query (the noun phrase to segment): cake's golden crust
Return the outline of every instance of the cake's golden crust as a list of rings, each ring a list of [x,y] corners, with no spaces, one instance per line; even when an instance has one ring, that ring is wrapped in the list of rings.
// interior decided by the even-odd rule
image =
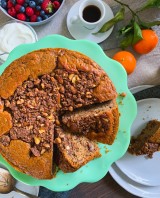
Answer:
[[[53,70],[55,69],[56,65],[57,50],[51,49],[43,49],[41,50],[35,51],[28,54],[14,61],[8,66],[0,77],[0,96],[5,99],[6,99],[12,95],[18,86],[22,84],[25,80],[27,80],[29,76],[35,78],[38,76],[49,73]]]
[[[0,112],[0,137],[9,131],[12,127],[12,120],[11,116],[8,112],[4,111],[5,112]]]
[[[39,157],[30,157],[30,145],[20,140],[12,140],[9,146],[8,147],[4,147],[0,142],[0,148],[2,156],[17,170],[33,176],[34,177],[40,179],[50,179],[54,176],[52,172],[52,152],[47,152],[42,155]]]

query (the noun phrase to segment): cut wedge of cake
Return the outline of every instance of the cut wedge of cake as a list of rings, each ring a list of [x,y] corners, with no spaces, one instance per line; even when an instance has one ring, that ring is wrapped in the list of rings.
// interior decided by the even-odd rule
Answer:
[[[115,100],[113,100],[100,104],[91,106],[86,108],[82,108],[77,110],[73,112],[66,113],[62,118],[63,123],[69,131],[75,133],[75,134],[84,135],[90,139],[95,140],[102,143],[112,144],[116,136],[118,130],[119,120],[119,115],[118,108],[117,104]]]
[[[61,128],[57,128],[55,132],[55,138],[56,136],[55,143],[55,150],[56,152],[55,157],[55,161],[58,167],[64,172],[73,172],[77,170],[84,165],[95,158],[99,157],[101,156],[98,145],[93,141],[92,141],[85,137],[81,136],[79,136],[64,132]]]

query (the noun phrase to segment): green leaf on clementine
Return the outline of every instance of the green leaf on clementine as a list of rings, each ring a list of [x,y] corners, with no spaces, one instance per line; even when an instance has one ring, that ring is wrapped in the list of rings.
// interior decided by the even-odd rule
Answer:
[[[134,22],[134,33],[132,43],[133,45],[139,41],[143,39],[142,32],[140,27],[137,22]]]

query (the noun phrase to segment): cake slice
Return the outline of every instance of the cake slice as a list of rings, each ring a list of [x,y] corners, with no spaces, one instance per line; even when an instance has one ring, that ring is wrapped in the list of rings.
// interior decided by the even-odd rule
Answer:
[[[66,113],[62,118],[63,123],[69,131],[74,133],[77,134],[84,135],[90,139],[95,140],[102,143],[111,144],[114,142],[118,130],[119,120],[119,116],[118,107],[116,101],[117,100],[113,100],[100,104],[95,105],[97,106],[86,107],[88,108],[79,109],[73,112]]]
[[[148,157],[152,158],[154,152],[155,152],[160,150],[160,121],[156,120],[152,120],[148,122],[146,126],[136,138],[133,137],[131,140],[131,141],[130,145],[128,149],[129,153],[136,155],[148,155]]]
[[[101,155],[97,144],[94,142],[85,137],[74,135],[69,133],[65,133],[61,128],[57,128],[55,132],[55,138],[56,136],[55,143],[55,151],[54,155],[55,157],[55,161],[57,165],[62,171],[66,173],[75,171],[87,163],[95,158],[100,157]]]

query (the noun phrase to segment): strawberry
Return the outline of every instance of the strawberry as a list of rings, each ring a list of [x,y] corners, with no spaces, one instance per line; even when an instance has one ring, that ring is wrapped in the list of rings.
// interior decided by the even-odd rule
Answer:
[[[7,3],[7,7],[8,9],[14,7],[13,3],[9,0]]]
[[[25,0],[16,0],[17,4],[23,5],[25,2]]]
[[[21,7],[21,5],[20,4],[16,4],[15,7],[16,12],[19,12]]]
[[[42,10],[43,10],[47,13],[52,13],[53,11],[53,5],[51,1],[49,0],[44,0],[42,4],[41,5]]]
[[[26,10],[26,14],[27,16],[31,16],[35,13],[34,12],[33,8],[29,7],[27,7]]]
[[[36,22],[37,20],[37,16],[36,15],[32,15],[30,18],[31,23],[32,22]]]
[[[12,7],[8,9],[8,14],[13,17],[17,16],[16,15],[16,11],[14,7]]]
[[[21,13],[17,14],[17,19],[22,20],[20,21],[25,21],[26,19],[26,18],[25,14]]]
[[[54,1],[53,4],[54,8],[57,9],[59,8],[61,4],[57,1]]]

